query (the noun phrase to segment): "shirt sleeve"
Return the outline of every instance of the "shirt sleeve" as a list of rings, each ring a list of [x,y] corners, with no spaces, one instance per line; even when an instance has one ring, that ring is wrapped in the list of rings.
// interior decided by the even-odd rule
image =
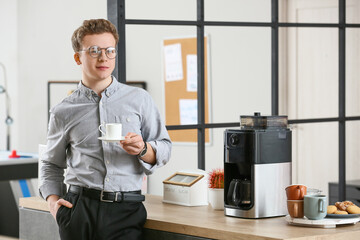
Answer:
[[[40,195],[46,200],[48,196],[54,194],[59,196],[63,196],[66,192],[66,186],[64,183],[64,170],[66,167],[66,151],[67,143],[64,128],[61,120],[55,116],[55,114],[51,113],[50,117],[47,140],[47,145],[45,153],[39,158],[40,169],[39,174],[39,180],[40,184],[39,189]]]
[[[160,114],[150,95],[144,91],[146,96],[143,104],[142,113],[142,123],[141,130],[143,139],[151,145],[156,155],[156,164],[152,165],[143,161],[139,159],[141,165],[143,166],[145,174],[149,175],[153,173],[157,167],[160,167],[164,165],[170,160],[172,145],[171,141],[164,123],[161,118]]]

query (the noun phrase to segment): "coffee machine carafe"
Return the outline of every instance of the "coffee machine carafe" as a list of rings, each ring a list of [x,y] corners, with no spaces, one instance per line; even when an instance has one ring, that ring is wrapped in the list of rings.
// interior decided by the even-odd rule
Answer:
[[[252,203],[251,202],[251,184],[250,180],[244,179],[245,180],[237,179],[233,179],[230,183],[227,193],[227,202],[229,205],[236,206],[248,204]]]
[[[261,116],[260,113],[255,113],[254,116],[240,116],[240,129],[226,129],[224,133],[224,195],[225,215],[230,216],[246,218],[261,218],[287,215],[285,188],[291,184],[291,131],[287,126],[287,116]]]

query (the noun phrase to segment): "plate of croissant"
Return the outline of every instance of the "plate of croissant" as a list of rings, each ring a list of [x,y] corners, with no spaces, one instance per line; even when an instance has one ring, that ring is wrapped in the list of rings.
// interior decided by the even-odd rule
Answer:
[[[360,208],[350,201],[343,201],[341,202],[336,202],[335,205],[329,205],[327,208],[327,216],[325,217],[336,218],[350,218],[359,217],[360,215]]]

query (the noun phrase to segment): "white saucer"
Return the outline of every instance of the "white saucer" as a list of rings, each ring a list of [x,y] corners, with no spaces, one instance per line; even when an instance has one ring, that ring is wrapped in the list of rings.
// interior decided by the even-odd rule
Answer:
[[[102,137],[98,137],[98,139],[106,142],[111,142],[111,143],[115,142],[119,142],[121,140],[125,140],[125,137],[123,136],[119,137],[121,138],[112,139],[114,138],[109,139],[111,138],[107,138],[104,136]]]

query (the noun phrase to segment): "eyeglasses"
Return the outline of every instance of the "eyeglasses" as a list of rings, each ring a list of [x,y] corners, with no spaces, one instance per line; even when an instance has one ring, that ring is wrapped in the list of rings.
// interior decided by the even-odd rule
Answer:
[[[114,59],[116,57],[117,53],[116,47],[115,49],[114,47],[102,48],[101,48],[97,46],[92,46],[87,49],[84,50],[80,50],[80,52],[83,51],[88,51],[90,56],[94,58],[97,58],[101,56],[102,52],[102,51],[104,48],[105,52],[106,56],[110,59]]]

